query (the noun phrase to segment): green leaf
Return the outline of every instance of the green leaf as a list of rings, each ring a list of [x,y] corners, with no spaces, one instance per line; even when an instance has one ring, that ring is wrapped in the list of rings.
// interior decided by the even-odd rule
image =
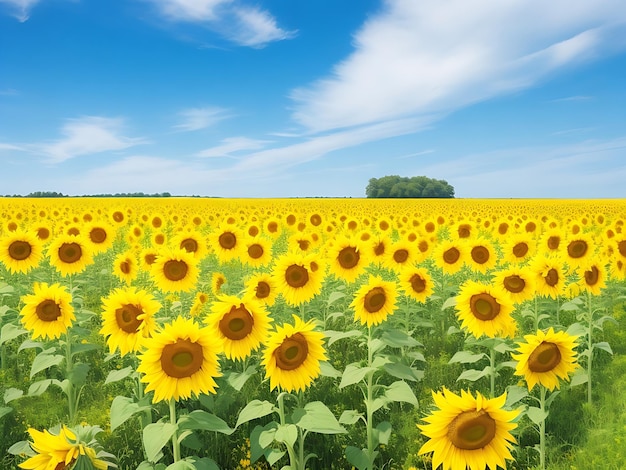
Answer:
[[[9,388],[5,390],[3,398],[5,404],[8,404],[9,402],[22,397],[24,393],[21,389],[13,388]]]
[[[320,375],[323,376],[327,377],[336,378],[341,377],[341,372],[334,368],[329,362],[325,361],[320,361]]]
[[[343,292],[339,291],[335,291],[331,292],[326,302],[327,306],[332,306],[336,301],[345,297],[347,295]]]
[[[11,323],[6,323],[0,331],[0,346],[7,342],[24,334],[29,332],[28,331],[16,325]]]
[[[166,467],[166,470],[196,470],[196,468],[194,464],[188,461],[184,460],[180,460],[180,461],[173,463]]]
[[[495,369],[498,371],[502,369],[503,368],[508,368],[515,369],[518,363],[517,361],[505,361],[498,364],[497,365]]]
[[[572,387],[586,383],[587,383],[588,379],[588,374],[582,370],[581,370],[573,375],[572,375],[570,383],[570,387]]]
[[[339,331],[331,330],[324,331],[324,335],[328,338],[327,342],[327,346],[330,347],[334,343],[339,340],[351,337],[359,337],[363,335],[360,330]]]
[[[31,447],[29,441],[18,441],[7,449],[7,452],[13,455],[24,455],[30,457],[34,456],[36,454]]]
[[[178,423],[181,430],[189,429],[192,430],[198,430],[213,431],[228,435],[233,433],[234,429],[230,428],[226,422],[217,416],[206,411],[202,410],[195,410],[188,414],[181,416]]]
[[[122,380],[127,377],[133,372],[133,366],[129,366],[119,370],[111,370],[108,374],[105,380],[104,385]]]
[[[279,425],[274,435],[274,440],[277,442],[286,444],[293,448],[298,436],[298,430],[296,425],[292,424],[287,424],[285,425]]]
[[[143,441],[147,459],[153,462],[158,460],[162,449],[170,440],[177,428],[177,426],[173,424],[165,422],[148,424],[143,430]]]
[[[368,459],[366,452],[362,449],[357,448],[353,446],[347,446],[345,450],[346,460],[347,458],[348,462],[359,470],[366,470],[369,464]]]
[[[499,353],[504,354],[511,351],[515,351],[517,349],[506,342],[501,342],[495,346],[493,349]]]
[[[91,365],[84,363],[77,363],[73,365],[72,370],[69,376],[69,380],[75,385],[79,387],[86,383],[86,379]]]
[[[450,297],[443,302],[441,309],[443,311],[449,308],[454,307],[456,306],[457,302],[456,296],[452,296],[454,297]]]
[[[385,371],[392,376],[397,378],[402,379],[413,381],[419,381],[423,379],[424,375],[424,371],[422,371],[401,363],[389,363],[384,366]]]
[[[462,372],[456,381],[464,380],[475,381],[479,379],[488,375],[488,371],[490,370],[490,365],[481,371],[474,369],[470,369]]]
[[[397,348],[406,347],[415,347],[422,346],[422,344],[404,331],[396,329],[389,330],[385,330],[381,336],[381,340],[388,346]]]
[[[250,444],[251,462],[256,462],[264,453],[265,448],[260,443],[260,437],[263,432],[273,428],[275,429],[277,427],[277,423],[271,422],[262,427],[258,425],[254,427],[254,428],[250,434]],[[273,440],[273,435],[271,440],[270,440],[268,446]]]
[[[228,377],[228,382],[235,390],[240,391],[248,380],[250,378],[257,372],[257,368],[254,366],[248,366],[244,372],[232,372]]]
[[[261,401],[256,399],[251,401],[243,408],[239,414],[237,422],[235,428],[239,427],[242,424],[251,421],[251,420],[263,417],[272,413],[275,409],[273,404],[267,401]]]
[[[541,410],[540,408],[536,407],[529,407],[526,411],[526,413],[531,421],[532,421],[536,424],[539,424],[544,421],[548,414],[547,412]]]
[[[259,435],[258,440],[259,445],[264,449],[268,448],[274,441],[275,435],[276,434],[277,426],[262,430]]]
[[[71,346],[71,356],[73,357],[77,354],[83,353],[89,351],[96,350],[100,348],[100,346],[96,344],[88,343],[72,343]]]
[[[12,407],[4,406],[2,407],[0,407],[0,420],[3,416],[7,415],[13,411],[13,409]]]
[[[593,349],[600,349],[605,351],[611,355],[613,355],[613,352],[611,347],[609,343],[607,342],[599,342],[592,345]]]
[[[185,447],[193,450],[197,452],[201,450],[204,444],[199,438],[196,434],[189,430],[186,430],[178,436],[178,440],[181,444],[181,445]]]
[[[146,461],[142,461],[136,470],[166,470],[166,465],[162,463],[158,463],[156,464]]]
[[[475,354],[469,351],[457,351],[454,355],[448,362],[448,364],[459,363],[468,364],[472,364],[477,362],[482,359],[488,356],[484,353]]]
[[[368,373],[377,370],[373,367],[362,367],[355,363],[347,365],[342,375],[342,378],[339,387],[340,389],[353,384],[358,383],[363,380]]]
[[[220,469],[216,462],[211,459],[207,457],[200,458],[194,457],[190,457],[186,459],[193,464],[193,468],[197,470],[220,470]]]
[[[112,402],[110,410],[110,421],[111,431],[115,430],[135,414],[151,409],[151,407],[147,405],[142,406],[130,398],[122,396],[116,396]]]
[[[62,363],[66,358],[62,355],[57,355],[46,353],[47,350],[38,354],[33,361],[31,368],[30,375],[31,380],[33,376],[39,372],[47,369],[54,366],[57,366]]]
[[[400,402],[404,402],[409,403],[415,406],[418,406],[418,401],[414,393],[410,387],[406,382],[401,380],[395,382],[388,386],[384,394],[387,399],[391,401]]]
[[[515,404],[529,395],[529,393],[526,387],[512,385],[512,386],[507,387],[507,396],[505,406],[510,407]]]
[[[569,311],[576,311],[580,310],[580,302],[576,302],[577,298],[574,299],[566,302],[562,304],[559,308],[560,311],[568,312]]]
[[[587,331],[586,327],[580,323],[574,323],[570,325],[566,331],[568,335],[577,337],[581,337],[586,335]]]
[[[27,396],[38,396],[44,393],[47,389],[53,382],[53,379],[44,379],[33,383],[29,386],[29,388]]]
[[[355,410],[345,410],[342,414],[339,419],[340,424],[352,425],[359,421],[359,420],[363,415],[359,411]]]
[[[324,434],[330,434],[347,433],[346,429],[338,422],[333,413],[329,410],[325,404],[320,401],[308,402],[304,407],[294,410],[292,417],[294,423],[303,429],[313,432]]]
[[[271,466],[272,466],[285,455],[286,452],[278,449],[272,449],[274,448],[270,449],[267,449],[264,453],[266,459],[270,465]]]
[[[374,436],[376,440],[379,444],[386,445],[388,444],[390,436],[392,431],[392,427],[391,423],[387,421],[382,421],[384,422],[379,423],[374,430]]]

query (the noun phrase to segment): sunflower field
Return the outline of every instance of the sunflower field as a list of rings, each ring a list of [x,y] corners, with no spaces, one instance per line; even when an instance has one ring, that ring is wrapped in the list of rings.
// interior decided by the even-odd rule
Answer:
[[[626,458],[625,353],[626,200],[305,199],[95,198],[28,199],[0,197],[0,467],[45,470],[73,469],[210,470],[276,469],[453,470],[620,468]]]

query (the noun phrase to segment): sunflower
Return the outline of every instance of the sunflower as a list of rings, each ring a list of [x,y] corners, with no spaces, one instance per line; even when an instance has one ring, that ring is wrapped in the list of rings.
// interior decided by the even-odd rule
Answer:
[[[221,294],[224,286],[228,283],[227,279],[223,273],[219,272],[213,272],[211,279],[211,292],[216,296]]]
[[[537,248],[537,243],[532,237],[527,234],[520,234],[515,235],[506,241],[503,247],[503,260],[515,264],[523,263],[533,257]]]
[[[245,290],[247,295],[253,296],[263,304],[268,307],[274,305],[278,293],[276,287],[274,280],[271,274],[263,273],[257,273],[250,277],[245,283]]]
[[[493,284],[498,287],[506,291],[509,295],[514,304],[519,304],[534,297],[536,285],[534,273],[527,267],[515,266],[499,270],[493,274]]]
[[[377,234],[371,236],[368,241],[368,248],[365,249],[368,251],[369,257],[374,264],[383,265],[385,261],[386,257],[389,253],[390,248],[392,244],[391,238],[385,233]]]
[[[42,243],[48,243],[53,233],[52,222],[50,221],[42,221],[37,224],[31,227],[31,230]]]
[[[383,260],[383,265],[393,271],[399,271],[414,264],[418,261],[418,257],[417,246],[413,243],[410,242],[405,239],[400,239],[390,245],[386,255]]]
[[[74,309],[71,303],[72,299],[70,294],[65,287],[58,284],[49,285],[46,283],[34,283],[33,294],[26,295],[21,299],[24,304],[20,312],[22,324],[32,332],[33,340],[41,337],[51,339],[59,338],[72,324],[75,319]]]
[[[150,273],[158,288],[164,292],[187,292],[193,289],[196,284],[199,273],[196,260],[193,255],[184,250],[176,250],[164,248],[160,250],[155,261],[152,265]]]
[[[244,236],[242,231],[238,229],[234,224],[223,223],[219,225],[217,229],[208,235],[208,241],[219,262],[223,264],[240,257],[242,253]]]
[[[305,390],[320,373],[320,361],[328,360],[323,344],[323,333],[314,331],[314,324],[312,320],[305,323],[298,317],[293,315],[294,325],[284,324],[270,334],[265,345],[262,363],[266,372],[266,376],[270,381],[270,390],[277,388],[288,392]]]
[[[496,265],[497,257],[493,244],[485,238],[480,237],[468,240],[468,252],[467,263],[472,271],[477,272],[485,273]]]
[[[277,259],[272,272],[273,278],[278,290],[289,305],[296,306],[309,301],[316,295],[320,293],[324,277],[324,269],[317,257],[310,255],[305,255],[294,253],[288,253]]]
[[[131,250],[118,254],[113,262],[113,274],[128,285],[136,278],[138,271],[138,263],[133,252]]]
[[[243,262],[248,265],[255,268],[268,265],[272,260],[272,243],[262,236],[250,237],[248,235],[243,243],[245,248],[242,258]]]
[[[197,292],[194,297],[194,300],[190,309],[190,316],[195,317],[199,316],[203,311],[205,306],[209,299],[209,295],[204,292]]]
[[[27,273],[34,268],[38,266],[43,256],[42,242],[34,235],[26,231],[18,230],[0,238],[0,260],[11,273]]]
[[[254,297],[247,297],[241,298],[234,296],[224,295],[219,297],[212,305],[210,313],[205,319],[205,323],[223,343],[224,354],[228,359],[243,360],[260,347],[261,344],[267,336],[270,327],[271,319],[263,304]]]
[[[364,248],[364,244],[357,238],[344,235],[339,235],[337,238],[331,239],[326,248],[326,251],[329,262],[329,270],[336,278],[341,279],[348,283],[354,282],[362,274],[369,263]]]
[[[433,251],[433,258],[436,265],[442,269],[445,274],[453,274],[459,271],[464,264],[467,257],[467,249],[466,244],[460,241],[442,240]]]
[[[546,230],[541,236],[539,240],[538,247],[538,251],[546,255],[557,255],[561,252],[564,242],[565,235],[562,229],[555,227]]]
[[[218,355],[221,351],[222,345],[220,341],[209,328],[200,328],[196,322],[191,319],[186,319],[179,316],[170,323],[165,324],[162,329],[152,337],[146,340],[144,352],[140,356],[140,363],[137,369],[143,376],[140,381],[147,383],[146,392],[154,391],[153,403],[165,400],[176,400],[189,398],[193,395],[216,393],[216,385],[215,378],[220,376],[218,360]]]
[[[106,297],[102,299],[103,305],[102,317],[103,325],[99,333],[105,337],[111,354],[118,350],[122,356],[139,351],[147,338],[151,336],[156,330],[156,324],[153,317],[161,309],[161,304],[154,299],[152,295],[143,290],[138,290],[132,286],[124,289],[116,289]]]
[[[546,297],[550,297],[554,299],[563,294],[565,289],[566,273],[563,261],[560,257],[554,256],[539,256],[529,266],[535,277],[537,294]]]
[[[150,271],[152,266],[156,260],[158,255],[158,249],[151,247],[146,248],[142,249],[139,255],[141,269],[145,271]]]
[[[192,254],[196,260],[200,260],[207,254],[208,248],[203,236],[200,233],[193,229],[187,229],[176,234],[172,239],[170,243],[173,246]]]
[[[279,237],[282,232],[282,227],[280,219],[276,217],[268,217],[265,221],[263,226],[264,228],[264,233],[275,239]]]
[[[368,327],[379,324],[386,320],[389,315],[393,314],[396,308],[397,292],[397,287],[395,282],[385,281],[379,277],[370,275],[368,283],[361,286],[355,294],[354,298],[349,307],[354,308],[355,316],[355,321],[358,320],[362,325],[367,324]]]
[[[61,235],[54,239],[50,244],[47,251],[50,262],[62,276],[66,276],[82,272],[89,265],[93,263],[93,256],[88,244],[82,236]]]
[[[428,424],[416,425],[429,440],[419,449],[418,455],[432,453],[432,468],[463,470],[467,469],[476,470],[507,468],[506,460],[513,460],[510,450],[516,441],[510,432],[518,426],[514,421],[520,415],[520,410],[507,411],[503,408],[506,401],[506,393],[496,398],[489,399],[476,392],[476,398],[468,391],[462,391],[460,396],[448,390],[444,386],[442,393],[432,392],[437,409],[424,419]]]
[[[399,285],[406,295],[416,300],[416,301],[424,303],[433,293],[434,283],[427,269],[422,267],[409,267],[402,270],[399,275]]]
[[[579,267],[584,264],[594,256],[595,248],[595,243],[592,237],[586,234],[580,233],[577,235],[572,235],[565,240],[563,247],[563,257],[567,262],[570,267],[574,268]]]
[[[512,337],[517,329],[511,314],[513,310],[513,305],[508,295],[502,289],[492,285],[487,285],[469,280],[462,285],[456,300],[457,317],[461,322],[461,326],[466,329],[477,339],[484,335],[492,338],[498,336]]]
[[[563,331],[555,332],[551,327],[547,332],[539,331],[534,335],[524,335],[525,343],[518,343],[517,354],[512,354],[512,358],[518,362],[514,374],[524,376],[530,391],[538,383],[551,391],[560,387],[559,379],[568,380],[569,374],[577,369],[575,346],[577,337],[570,335]]]
[[[116,231],[114,227],[108,223],[104,222],[92,222],[85,226],[83,232],[93,255],[106,251],[112,247],[116,235]]]
[[[17,466],[23,469],[30,470],[52,470],[70,468],[90,468],[100,470],[105,470],[109,467],[108,463],[98,458],[95,450],[79,440],[72,430],[62,425],[58,434],[52,434],[48,430],[40,431],[30,427],[28,431],[33,441],[30,446],[37,454]]]
[[[581,279],[575,284],[579,287],[580,291],[588,292],[592,295],[598,296],[606,286],[607,270],[604,264],[595,260],[591,260],[580,266],[577,271]]]

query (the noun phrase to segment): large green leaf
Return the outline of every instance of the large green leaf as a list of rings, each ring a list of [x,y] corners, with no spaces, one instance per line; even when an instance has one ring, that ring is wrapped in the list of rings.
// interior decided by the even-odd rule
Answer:
[[[1,406],[3,407],[0,407],[0,419],[4,416],[8,414],[12,411],[13,411],[13,408],[5,406]]]
[[[124,368],[119,370],[111,370],[108,374],[105,380],[105,385],[107,384],[116,382],[122,380],[130,375],[133,371],[133,366],[128,366]]]
[[[230,428],[226,422],[217,416],[203,410],[195,410],[188,414],[180,417],[179,424],[181,430],[189,429],[192,430],[198,430],[213,431],[228,435],[233,433],[234,429]]]
[[[273,404],[267,401],[261,401],[256,399],[249,402],[241,411],[238,418],[235,428],[239,427],[242,424],[250,421],[254,419],[260,418],[270,414],[276,409]]]
[[[475,354],[469,351],[462,350],[455,353],[452,358],[448,362],[448,364],[459,363],[468,364],[472,364],[477,362],[484,358],[488,357],[485,353],[481,353]]]
[[[415,406],[418,406],[418,401],[414,393],[408,384],[401,380],[395,382],[388,386],[384,393],[386,398],[390,401],[403,402],[409,403]]]
[[[599,349],[603,350],[613,356],[613,352],[611,347],[609,343],[607,342],[599,342],[592,345],[593,349]]]
[[[368,373],[377,370],[373,367],[362,367],[355,363],[351,364],[347,365],[343,373],[339,388],[343,388],[349,385],[353,384],[358,383],[363,380]]]
[[[176,431],[177,426],[173,424],[165,422],[148,424],[143,430],[143,441],[147,459],[153,462],[158,460],[162,449],[170,440]]]
[[[491,366],[487,366],[481,371],[474,369],[465,370],[461,373],[457,379],[457,381],[464,380],[475,381],[479,379],[488,375]]]
[[[352,425],[359,421],[359,420],[363,415],[362,413],[356,410],[344,410],[338,421],[342,424]]]
[[[352,446],[347,446],[345,450],[346,460],[347,458],[348,462],[359,470],[366,470],[369,464],[367,455],[365,450]]]
[[[422,344],[404,331],[396,329],[390,329],[383,332],[381,339],[387,346],[398,348],[405,347],[415,347],[422,346]]]
[[[287,424],[283,425],[279,425],[275,432],[274,436],[274,440],[277,442],[286,444],[293,448],[298,436],[298,430],[296,425],[292,424]]]
[[[385,365],[384,368],[385,371],[394,377],[401,379],[413,381],[419,381],[423,379],[424,375],[424,371],[416,369],[405,364],[397,362],[398,363],[390,363]]]
[[[547,411],[542,411],[540,408],[536,407],[528,407],[526,413],[530,420],[532,421],[536,424],[540,424],[548,415]]]
[[[293,422],[301,428],[311,432],[326,434],[330,434],[347,433],[346,429],[338,422],[334,415],[326,405],[320,401],[314,401],[306,404],[303,408],[295,409],[292,415]]]
[[[240,391],[248,380],[249,379],[256,374],[257,370],[256,366],[248,366],[245,371],[241,372],[231,372],[228,377],[228,382],[235,390]]]
[[[47,369],[54,366],[57,366],[62,363],[66,358],[62,355],[57,355],[48,353],[46,352],[51,350],[47,350],[38,354],[33,361],[31,366],[30,377],[31,378],[39,372]]]
[[[21,389],[13,388],[9,388],[5,390],[3,397],[4,403],[7,404],[11,401],[20,398],[24,395],[24,393]]]
[[[374,438],[379,444],[386,445],[388,444],[392,431],[392,427],[391,423],[387,421],[383,421],[378,424],[374,430]]]
[[[357,330],[339,331],[329,330],[324,331],[324,335],[328,338],[327,343],[328,348],[335,342],[339,340],[351,337],[358,337],[362,336],[361,331]]]
[[[11,323],[9,323],[4,325],[0,331],[0,346],[5,343],[26,333],[29,331]]]
[[[147,405],[142,406],[130,398],[122,396],[116,396],[112,402],[110,410],[110,421],[111,431],[115,430],[135,414],[151,409],[151,407]]]

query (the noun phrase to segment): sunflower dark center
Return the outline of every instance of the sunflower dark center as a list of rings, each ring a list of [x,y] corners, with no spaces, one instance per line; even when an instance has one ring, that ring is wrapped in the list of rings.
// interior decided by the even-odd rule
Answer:
[[[469,238],[471,234],[471,227],[468,225],[464,224],[458,227],[458,234],[459,238]]]
[[[583,257],[586,253],[588,249],[587,241],[583,240],[574,240],[568,244],[567,248],[568,254],[570,257],[575,259]]]
[[[270,287],[268,283],[263,281],[259,281],[257,284],[256,289],[256,297],[260,299],[263,299],[268,297],[270,293]]]
[[[161,355],[161,365],[162,369],[168,376],[179,379],[191,376],[202,368],[203,360],[203,350],[201,345],[186,339],[178,339],[175,343],[171,343],[164,346]]]
[[[465,411],[458,415],[449,425],[447,434],[449,439],[456,448],[467,450],[475,450],[483,448],[491,442],[496,434],[496,421],[484,410],[478,411]]]
[[[54,321],[61,316],[61,310],[58,304],[54,300],[50,299],[46,299],[39,303],[36,308],[36,313],[39,319],[45,322],[49,322]]]
[[[115,310],[115,315],[117,324],[120,329],[129,334],[136,333],[143,320],[137,318],[144,313],[138,306],[130,304],[126,304]]]
[[[313,226],[318,226],[321,224],[322,220],[321,216],[318,214],[314,214],[310,216],[310,221]]]
[[[187,238],[183,240],[180,243],[179,248],[183,249],[189,253],[194,253],[198,250],[199,246],[197,240],[196,240],[192,238]]]
[[[82,248],[78,243],[74,242],[64,243],[59,247],[58,252],[59,259],[63,262],[69,264],[74,263],[80,260],[82,256]]]
[[[528,368],[533,372],[541,373],[553,370],[561,361],[561,354],[557,345],[553,343],[544,341],[534,349],[528,358]]]
[[[471,256],[474,262],[478,264],[483,264],[489,261],[490,256],[490,252],[486,247],[482,246],[474,246],[471,251]]]
[[[470,299],[470,308],[473,315],[478,319],[484,321],[492,320],[497,317],[500,312],[500,305],[494,297],[487,293],[474,294]]]
[[[98,244],[100,244],[106,241],[107,237],[107,233],[105,229],[98,227],[94,227],[89,233],[89,237],[92,242]]]
[[[156,255],[152,253],[149,253],[144,256],[144,260],[146,264],[151,265],[156,261]]]
[[[393,254],[393,258],[396,263],[402,263],[406,262],[409,257],[409,251],[406,249],[397,249],[399,250],[395,250]]]
[[[229,312],[223,316],[219,323],[219,330],[228,338],[235,341],[243,339],[251,333],[254,323],[254,319],[248,310],[244,307],[241,303],[239,307],[233,306]]]
[[[557,250],[560,245],[560,241],[561,241],[560,237],[561,236],[555,235],[548,237],[547,244],[548,248],[552,250]]]
[[[127,260],[126,260],[120,263],[120,270],[122,273],[127,275],[131,273],[131,263]]]
[[[308,344],[306,339],[302,333],[297,333],[284,339],[282,343],[273,353],[278,368],[289,371],[296,369],[304,363],[308,355]]]
[[[20,261],[27,259],[30,255],[32,251],[31,245],[26,241],[20,240],[16,240],[9,245],[8,250],[9,256],[14,260]]]
[[[268,232],[272,233],[276,233],[278,230],[278,223],[273,221],[272,221],[268,223],[267,228]]]
[[[37,237],[41,240],[45,240],[49,238],[50,236],[50,231],[49,229],[44,227],[40,227],[37,231]]]
[[[523,291],[526,285],[526,281],[518,275],[512,275],[506,276],[503,280],[503,284],[506,290],[512,293],[519,293]]]
[[[163,269],[163,273],[166,278],[171,281],[180,281],[186,277],[188,270],[188,264],[181,260],[169,260],[164,263]]]
[[[356,248],[351,246],[349,246],[342,249],[337,256],[337,260],[340,265],[343,269],[351,269],[357,266],[360,260],[360,255]]]
[[[231,232],[225,232],[221,234],[220,235],[218,239],[219,245],[224,249],[225,249],[229,250],[234,248],[237,242],[236,235]]]
[[[374,253],[376,256],[380,256],[384,254],[385,250],[385,244],[382,242],[378,242],[374,248]]]
[[[544,279],[547,285],[551,287],[553,287],[557,285],[559,281],[559,276],[558,272],[555,268],[551,268],[544,277]]]
[[[118,223],[123,221],[124,220],[124,216],[122,212],[118,211],[117,211],[112,214],[113,221],[118,222]]]
[[[381,287],[374,287],[365,295],[364,300],[364,306],[365,310],[369,313],[375,313],[381,310],[384,306],[386,302],[386,295],[384,289]]]
[[[528,253],[529,249],[528,244],[525,242],[520,242],[513,246],[512,251],[515,257],[519,258],[523,258]]]
[[[584,276],[586,284],[589,286],[593,286],[597,284],[599,280],[600,276],[600,272],[596,266],[592,266],[592,267],[584,272]]]
[[[416,274],[415,274],[411,277],[410,282],[413,291],[417,293],[423,293],[426,288],[426,282],[420,275]]]
[[[621,256],[626,257],[626,240],[622,240],[618,242],[618,250]]]
[[[264,253],[264,250],[261,244],[253,244],[248,247],[247,251],[250,258],[254,259],[258,259],[262,257]]]
[[[453,264],[457,262],[459,260],[460,256],[460,251],[455,247],[453,247],[443,252],[443,259],[445,263],[449,264]]]
[[[285,272],[285,280],[290,287],[296,288],[300,288],[306,285],[309,280],[309,274],[305,267],[295,264],[288,266]]]

